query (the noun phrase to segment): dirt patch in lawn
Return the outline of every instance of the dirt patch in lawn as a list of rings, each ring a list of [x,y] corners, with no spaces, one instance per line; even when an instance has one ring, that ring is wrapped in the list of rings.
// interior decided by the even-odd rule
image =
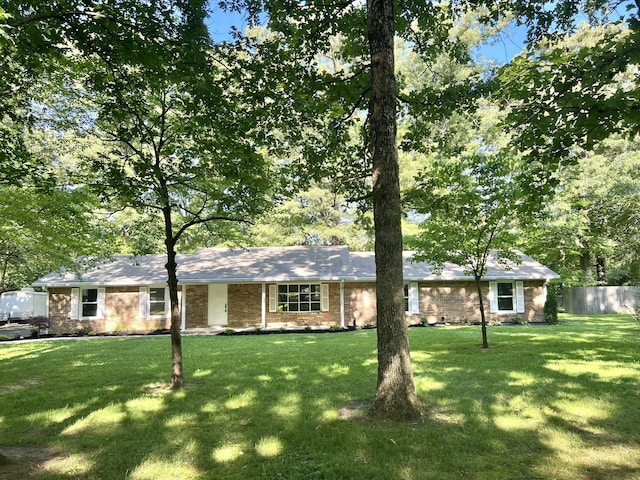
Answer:
[[[358,420],[364,418],[372,405],[372,401],[368,400],[355,400],[349,402],[343,407],[339,410],[339,417],[344,420]]]
[[[14,384],[4,386],[0,387],[0,395],[3,395],[12,392],[39,385],[41,383],[39,379],[33,378],[31,379],[26,379]]]
[[[54,461],[63,459],[65,456],[49,448],[34,446],[0,446],[0,480],[28,479],[43,471],[48,463]]]

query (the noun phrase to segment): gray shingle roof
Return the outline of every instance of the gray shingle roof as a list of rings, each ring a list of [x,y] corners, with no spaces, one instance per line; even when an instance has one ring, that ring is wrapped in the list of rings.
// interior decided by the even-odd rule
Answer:
[[[192,254],[181,254],[177,257],[179,281],[183,283],[208,283],[215,282],[226,283],[354,280],[375,281],[375,262],[373,252],[349,252],[346,246],[332,247],[274,247],[239,249],[215,248],[202,249]],[[34,286],[50,287],[59,286],[77,286],[82,284],[111,286],[120,285],[145,285],[162,284],[166,282],[166,255],[147,255],[138,257],[118,256],[87,271],[79,278],[72,272],[53,272],[34,282]],[[547,279],[558,278],[557,274],[526,255],[522,255],[522,263],[507,270],[491,264],[485,279]],[[435,275],[428,264],[409,262],[412,252],[405,252],[404,278],[408,280],[469,280],[460,266],[446,265],[441,275]]]
[[[225,283],[307,281],[323,281],[338,280],[352,275],[348,247],[274,247],[239,249],[217,248],[202,249],[192,254],[178,254],[177,259],[179,281],[185,283],[203,283],[218,282]],[[98,285],[142,285],[161,284],[166,282],[166,255],[147,255],[138,257],[124,256],[117,256],[110,262],[103,263],[83,273],[81,280],[72,272],[53,272],[34,282],[33,286],[71,286],[83,284]]]
[[[487,267],[487,272],[483,279],[490,280],[508,279],[513,280],[549,280],[561,277],[557,274],[527,255],[520,253],[521,263],[517,264],[511,264],[505,269],[494,259],[489,260]],[[470,280],[470,276],[465,274],[462,267],[448,262],[438,276],[429,264],[422,262],[412,262],[414,252],[406,251],[402,254],[404,259],[403,275],[406,280],[429,281],[447,280],[456,281]],[[361,280],[375,280],[375,258],[373,252],[351,252],[351,259],[356,277]]]

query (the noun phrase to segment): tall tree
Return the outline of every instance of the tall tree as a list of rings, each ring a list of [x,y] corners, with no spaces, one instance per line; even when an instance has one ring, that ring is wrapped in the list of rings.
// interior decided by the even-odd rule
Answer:
[[[248,2],[253,13],[264,7],[268,16],[268,28],[272,33],[252,49],[271,59],[271,68],[265,72],[263,82],[276,78],[277,92],[287,85],[281,95],[298,99],[290,93],[300,89],[305,100],[297,103],[296,109],[305,113],[292,131],[279,127],[288,145],[299,145],[299,151],[304,153],[301,159],[291,158],[296,180],[317,178],[330,174],[350,197],[366,201],[373,198],[378,284],[378,385],[372,414],[382,418],[405,419],[420,416],[423,407],[416,395],[411,368],[403,298],[401,212],[396,134],[396,98],[394,60],[395,15],[392,2],[386,0],[370,2],[365,10],[361,5],[349,3],[293,5],[274,0],[266,2]],[[357,124],[365,139],[362,146],[353,145],[349,138]],[[335,51],[335,58],[340,58],[344,67],[337,68],[326,53]],[[302,167],[296,171],[296,163]]]
[[[82,188],[67,190],[63,188],[51,188],[44,190],[24,187],[0,186],[0,291],[19,289],[29,285],[40,276],[63,267],[70,269],[81,269],[86,263],[110,253],[109,245],[113,237],[108,222],[100,220],[100,216],[95,213],[98,208],[97,198]]]
[[[371,64],[371,93],[369,110],[371,127],[373,171],[373,198],[375,237],[376,283],[378,337],[378,380],[373,415],[385,418],[410,419],[422,415],[422,405],[415,392],[406,323],[404,317],[403,263],[402,254],[401,204],[397,145],[395,59],[394,55],[395,23],[394,1],[390,0],[367,0],[368,30]]]
[[[313,3],[297,6],[274,0],[267,2],[247,2],[252,12],[264,7],[268,16],[268,26],[277,42],[271,51],[274,58],[285,55],[282,60],[274,61],[278,75],[285,74],[286,84],[299,85],[300,79],[309,79],[308,71],[320,72],[310,82],[303,84],[313,108],[307,118],[318,118],[318,112],[328,112],[321,117],[329,119],[317,125],[319,131],[328,131],[327,135],[311,138],[315,145],[326,145],[334,177],[345,180],[344,186],[359,192],[350,196],[373,200],[377,279],[378,337],[378,384],[372,412],[375,416],[394,419],[413,418],[421,414],[422,406],[416,395],[411,368],[409,346],[404,314],[402,264],[402,210],[400,194],[396,119],[398,114],[394,46],[395,36],[399,34],[416,45],[422,55],[432,60],[440,52],[455,45],[456,41],[449,41],[449,22],[451,11],[441,5],[427,4],[396,12],[392,1],[368,1],[366,9],[354,3],[319,4]],[[338,139],[339,143],[345,143],[356,124],[361,126],[364,149],[331,151],[333,145],[323,139]],[[318,52],[330,52],[336,45],[340,47],[334,56],[341,59],[345,68],[325,69],[326,57],[318,57]],[[277,69],[279,65],[298,65],[303,67],[300,75],[291,78],[292,70]],[[328,171],[322,164],[314,163],[314,170],[320,174]]]
[[[606,259],[615,257],[615,237],[627,228],[610,228],[620,207],[609,210],[602,208],[610,203],[601,194],[615,177],[600,174],[602,158],[607,157],[613,169],[620,170],[620,154],[616,145],[621,137],[636,142],[640,132],[638,110],[640,95],[638,69],[640,62],[640,24],[635,6],[629,3],[613,22],[604,14],[590,16],[590,23],[581,23],[573,29],[562,30],[555,35],[540,42],[516,58],[502,70],[497,78],[501,86],[499,91],[508,101],[510,111],[506,124],[514,136],[514,143],[528,159],[531,187],[556,198],[549,205],[554,217],[543,221],[541,230],[547,233],[538,236],[538,244],[550,246],[542,255],[548,255],[569,283],[606,282]],[[628,185],[621,189],[615,188],[612,192],[624,191],[633,194]],[[609,2],[593,2],[596,7]],[[550,236],[557,240],[548,243]],[[620,199],[624,206],[628,199]]]
[[[86,159],[97,178],[91,179],[109,201],[155,216],[163,227],[171,313],[172,365],[172,388],[179,388],[184,384],[176,255],[179,241],[188,229],[201,225],[211,226],[218,221],[246,222],[265,208],[264,194],[268,189],[267,164],[257,152],[250,133],[255,128],[244,101],[236,91],[235,79],[226,77],[227,72],[206,61],[197,65],[196,73],[191,73],[193,57],[186,57],[181,45],[175,53],[176,62],[154,65],[153,69],[115,69],[106,61],[91,65],[89,84],[98,83],[103,94],[96,97],[98,116],[92,133],[103,142],[104,148],[98,157]],[[210,52],[218,61],[224,52],[222,48],[219,52]]]
[[[35,169],[41,163],[29,151],[24,142],[24,133],[43,113],[32,100],[46,84],[48,75],[64,67],[66,53],[73,51],[86,58],[103,52],[113,65],[124,62],[147,64],[164,61],[166,42],[176,42],[180,33],[178,23],[186,24],[202,6],[195,2],[184,2],[177,0],[153,0],[146,2],[125,2],[118,0],[106,0],[98,2],[79,0],[44,1],[9,0],[4,2],[0,16],[0,45],[3,53],[0,57],[0,70],[3,80],[0,98],[0,132],[4,146],[0,154],[0,180],[9,176],[13,182]]]
[[[57,73],[61,90],[47,100],[47,108],[62,116],[74,110],[67,107],[71,101],[84,116],[71,115],[56,128],[74,129],[80,137],[93,137],[102,147],[84,154],[83,173],[93,172],[76,180],[97,188],[103,198],[117,205],[155,214],[163,226],[171,307],[172,387],[179,388],[184,384],[176,269],[176,244],[188,228],[215,220],[245,221],[252,212],[259,208],[266,166],[250,139],[254,126],[240,97],[238,70],[226,68],[224,60],[230,51],[223,45],[214,53],[203,21],[206,14],[204,1],[156,0],[141,2],[65,0],[57,2],[11,0],[2,13],[2,41],[10,31],[11,48],[9,54],[0,58],[1,71],[8,72],[13,101],[0,106],[20,129],[28,125],[31,116],[40,117],[29,93],[31,86],[46,83],[50,72]],[[15,163],[22,151],[15,148],[10,160]]]

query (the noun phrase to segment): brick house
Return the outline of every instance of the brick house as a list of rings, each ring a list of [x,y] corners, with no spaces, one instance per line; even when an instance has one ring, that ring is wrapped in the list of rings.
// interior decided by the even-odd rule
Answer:
[[[246,327],[325,326],[362,326],[376,322],[375,264],[373,252],[353,252],[341,247],[278,247],[239,249],[209,248],[178,256],[178,276],[183,330],[212,327],[242,328]],[[33,287],[42,287],[48,294],[48,315],[53,333],[70,333],[78,331],[109,332],[146,332],[169,328],[169,304],[164,255],[148,255],[139,257],[121,256],[83,273],[81,278],[72,272],[51,273],[33,283]],[[459,323],[479,320],[478,301],[474,283],[459,266],[449,265],[437,276],[426,263],[410,263],[411,252],[405,252],[405,302],[407,323]],[[521,255],[522,262],[507,269],[491,264],[483,281],[483,296],[489,319],[494,321],[509,320],[515,316],[530,322],[543,321],[543,307],[546,297],[546,283],[558,275],[526,255]]]

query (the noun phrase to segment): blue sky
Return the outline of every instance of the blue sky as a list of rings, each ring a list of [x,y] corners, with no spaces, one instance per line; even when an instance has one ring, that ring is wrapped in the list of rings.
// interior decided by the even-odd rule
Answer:
[[[478,49],[479,55],[487,58],[491,58],[500,64],[508,62],[516,55],[521,52],[525,45],[526,35],[526,31],[525,27],[521,27],[511,26],[499,34],[494,40]]]
[[[221,41],[229,38],[229,33],[234,25],[242,32],[247,25],[246,15],[235,12],[228,12],[220,10],[217,6],[213,5],[212,6],[213,11],[207,20],[207,24],[209,27],[210,34],[214,41]]]

